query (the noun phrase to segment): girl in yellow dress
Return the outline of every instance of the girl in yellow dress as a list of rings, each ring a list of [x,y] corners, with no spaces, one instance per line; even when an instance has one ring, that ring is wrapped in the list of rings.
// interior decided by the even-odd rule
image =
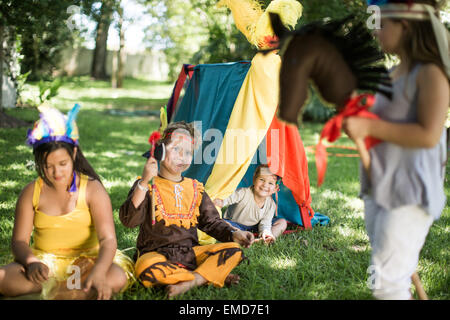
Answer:
[[[134,279],[132,261],[118,250],[115,233],[111,203],[109,197],[98,176],[83,155],[78,144],[78,131],[75,120],[80,105],[76,105],[66,117],[54,108],[40,107],[41,117],[28,134],[28,143],[33,146],[36,168],[39,176],[37,180],[30,183],[22,190],[16,205],[14,226],[11,244],[14,262],[0,268],[0,294],[9,297],[41,292],[42,299],[110,299],[112,295],[126,288]],[[33,232],[33,242],[30,247],[30,239]]]

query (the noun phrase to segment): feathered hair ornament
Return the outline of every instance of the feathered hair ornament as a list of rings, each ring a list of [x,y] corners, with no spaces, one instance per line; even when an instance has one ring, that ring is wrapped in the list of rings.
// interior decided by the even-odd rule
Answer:
[[[27,133],[27,144],[35,148],[44,143],[56,141],[60,141],[72,144],[73,145],[78,145],[78,141],[79,137],[78,128],[75,121],[78,113],[81,107],[79,104],[75,104],[73,108],[69,112],[67,116],[63,115],[60,111],[47,105],[43,105],[38,108],[40,112],[40,119],[35,122],[33,129],[29,129]]]
[[[435,38],[442,64],[443,70],[449,79],[450,77],[450,33],[442,22],[439,17],[439,2],[435,0],[434,4],[426,4],[421,1],[407,0],[367,0],[368,5],[375,5],[379,7],[381,18],[402,19],[417,21],[429,21],[434,33],[426,36]]]
[[[153,131],[150,136],[148,140],[149,144],[151,145],[150,156],[154,157],[155,148],[160,139],[161,139],[162,135],[168,124],[167,113],[167,106],[165,106],[160,108],[160,126],[159,130]]]
[[[161,138],[161,134],[159,131],[156,131],[152,132],[148,140],[149,144],[151,145],[151,149],[150,153],[151,157],[154,157],[154,153],[156,145]]]
[[[219,7],[228,7],[232,12],[236,27],[245,35],[248,41],[259,49],[266,49],[270,48],[275,37],[271,24],[268,12],[277,13],[286,27],[293,29],[302,14],[302,6],[297,0],[273,0],[264,11],[260,2],[256,0],[220,0],[217,5]]]

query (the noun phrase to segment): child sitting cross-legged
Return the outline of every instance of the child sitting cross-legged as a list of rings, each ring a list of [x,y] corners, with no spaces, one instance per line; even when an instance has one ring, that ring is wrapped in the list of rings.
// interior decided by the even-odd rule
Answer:
[[[80,106],[76,104],[66,117],[58,109],[44,105],[40,107],[40,118],[28,132],[27,143],[32,147],[38,178],[24,187],[17,200],[11,244],[14,261],[4,266],[0,266],[0,296],[12,297],[39,293],[41,299],[110,299],[116,294],[124,290],[134,282],[133,264],[130,258],[118,250],[111,201],[99,177],[82,153],[78,139],[78,128],[75,121]]]
[[[219,199],[214,199],[214,204],[219,207],[228,206],[223,218],[234,227],[238,229],[252,232],[259,233],[261,239],[266,243],[271,243],[287,229],[287,222],[285,219],[274,217],[276,205],[272,198],[277,189],[277,176],[271,173],[267,165],[261,165],[256,168],[253,179],[253,186],[246,188],[240,188],[227,198],[223,200]]]
[[[179,295],[193,288],[207,283],[219,287],[229,283],[237,283],[238,276],[229,273],[245,258],[239,245],[249,247],[254,239],[253,233],[235,230],[229,224],[222,220],[211,199],[205,191],[202,183],[182,176],[183,172],[188,169],[192,160],[196,142],[194,126],[182,122],[176,122],[168,125],[157,145],[165,150],[158,169],[157,160],[150,156],[144,167],[141,179],[136,180],[120,210],[120,220],[126,226],[132,228],[139,226],[140,230],[137,240],[137,259],[135,267],[136,275],[145,287],[165,286],[169,297]],[[222,242],[201,246],[198,241],[197,228]],[[153,178],[151,190],[148,185]],[[152,205],[155,210],[152,218]]]

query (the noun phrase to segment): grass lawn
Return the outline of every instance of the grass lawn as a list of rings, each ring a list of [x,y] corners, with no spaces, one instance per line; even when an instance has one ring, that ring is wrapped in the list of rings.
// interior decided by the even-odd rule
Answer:
[[[309,170],[313,209],[331,218],[329,225],[280,237],[276,243],[269,247],[257,243],[244,251],[250,262],[239,265],[233,272],[241,276],[241,283],[234,287],[218,289],[211,286],[196,288],[176,299],[260,300],[265,299],[373,299],[367,284],[370,249],[363,218],[363,204],[359,197],[358,158],[330,157],[325,182],[320,188],[316,188],[316,173],[313,154],[308,152]],[[107,82],[94,82],[86,78],[71,78],[66,81],[57,97],[51,101],[53,105],[66,112],[77,102],[82,106],[77,122],[80,130],[80,144],[85,155],[100,176],[111,198],[114,214],[119,249],[129,249],[125,252],[132,257],[138,229],[129,229],[122,226],[118,218],[118,210],[135,178],[141,174],[145,160],[141,155],[148,147],[147,140],[150,132],[158,128],[159,120],[156,111],[166,103],[172,88],[172,84],[132,79],[126,79],[125,88],[112,90]],[[15,204],[19,193],[26,184],[37,177],[31,165],[33,159],[31,149],[24,144],[27,128],[0,130],[0,265],[11,259],[10,242],[13,225]],[[434,223],[421,253],[418,270],[427,293],[431,299],[450,299],[450,252],[448,248],[450,227],[450,207],[446,206],[441,219]],[[148,290],[137,284],[116,298],[121,299],[165,299],[165,293],[160,289]],[[316,144],[322,124],[303,123],[299,129],[305,146]],[[38,118],[38,110],[30,109],[7,110],[8,114],[31,122]],[[336,143],[342,145],[352,145],[348,138],[344,137]],[[450,180],[446,179],[446,195],[450,198]],[[32,85],[26,89],[32,92],[38,89]]]

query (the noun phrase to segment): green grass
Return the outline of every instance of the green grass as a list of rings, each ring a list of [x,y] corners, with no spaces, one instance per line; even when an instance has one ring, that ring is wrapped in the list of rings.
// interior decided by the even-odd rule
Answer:
[[[219,299],[223,300],[296,299],[373,299],[366,283],[370,249],[363,218],[363,203],[357,196],[359,191],[358,158],[330,157],[325,182],[320,188],[316,187],[316,173],[313,155],[307,152],[308,157],[313,209],[332,218],[329,225],[280,237],[276,243],[269,247],[257,243],[244,251],[250,262],[244,262],[233,271],[241,276],[240,284],[230,288],[216,288],[209,286],[194,289],[176,299]],[[115,90],[110,88],[109,83],[81,78],[67,78],[58,96],[50,102],[65,112],[77,102],[83,105],[77,120],[80,131],[80,142],[85,155],[102,178],[112,202],[119,249],[132,248],[125,252],[132,257],[138,229],[129,229],[122,226],[118,218],[118,210],[136,176],[140,175],[145,159],[140,156],[148,147],[147,140],[150,132],[159,126],[158,116],[133,114],[134,111],[154,111],[166,103],[172,88],[172,84],[126,79],[124,89]],[[13,225],[15,203],[22,188],[36,177],[36,173],[27,165],[32,159],[31,150],[24,144],[27,128],[0,130],[0,264],[6,263],[11,257],[9,246]],[[433,225],[421,254],[418,270],[429,297],[433,299],[450,299],[449,251],[450,209],[446,206],[442,218]],[[136,284],[116,299],[166,299],[165,293],[160,289],[146,289]],[[322,124],[303,123],[300,132],[305,146],[316,144]],[[38,119],[37,109],[8,109],[7,114],[29,121]],[[111,114],[110,109],[129,111],[122,116]],[[344,136],[337,144],[351,146],[351,142]],[[450,186],[448,178],[446,184],[446,195],[450,198]],[[36,85],[28,85],[28,93],[36,89]]]

